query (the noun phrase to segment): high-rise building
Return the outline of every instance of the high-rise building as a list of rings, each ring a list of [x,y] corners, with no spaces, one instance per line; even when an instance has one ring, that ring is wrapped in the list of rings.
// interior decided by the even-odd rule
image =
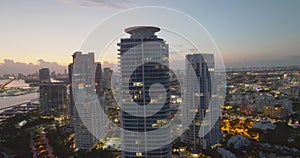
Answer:
[[[50,72],[49,68],[43,68],[39,70],[39,83],[50,83]]]
[[[107,90],[111,89],[111,83],[113,70],[112,70],[109,68],[104,68],[103,71],[103,88]]]
[[[60,118],[64,117],[68,115],[67,112],[68,99],[67,94],[67,85],[63,83],[44,83],[46,84],[41,84],[39,85],[40,101],[40,114],[43,116],[48,116],[53,117]]]
[[[129,158],[141,157],[148,158],[168,158],[172,157],[171,148],[171,138],[170,125],[166,123],[170,120],[170,81],[168,65],[169,65],[169,55],[168,44],[162,39],[157,37],[154,33],[160,31],[160,28],[155,27],[141,26],[126,28],[125,31],[126,33],[130,34],[130,38],[122,38],[118,46],[120,46],[119,53],[122,87],[121,85],[122,97],[121,124],[122,129],[122,158]],[[158,82],[162,87],[151,87]],[[155,94],[150,94],[150,87],[152,92]],[[162,94],[166,94],[165,98]],[[152,110],[158,110],[159,110],[155,112]]]
[[[101,85],[102,77],[102,71],[100,63],[95,63],[94,58],[94,53],[83,54],[80,52],[76,52],[72,55],[73,57],[73,63],[69,65],[70,96],[70,104],[71,122],[74,128],[75,132],[75,143],[77,148],[87,150],[91,150],[96,144],[98,140],[93,134],[97,134],[99,124],[97,124],[100,118],[95,100],[99,101],[103,95],[102,84]],[[77,95],[77,100],[75,104],[75,95]],[[97,93],[97,96],[93,95]],[[76,65],[76,70],[74,69]]]
[[[209,148],[219,142],[222,137],[221,133],[220,124],[220,115],[217,108],[217,101],[211,99],[216,93],[216,88],[214,68],[214,58],[213,54],[187,54],[186,57],[186,69],[185,82],[187,90],[187,94],[184,95],[184,101],[185,103],[183,111],[183,126],[187,128],[183,136],[183,142],[189,144],[192,149],[198,151],[201,149],[205,149]],[[209,130],[202,137],[198,134],[205,132],[205,130]],[[193,119],[189,125],[188,121],[189,119]],[[194,86],[199,84],[199,88]],[[196,77],[193,80],[193,74]],[[195,105],[194,106],[195,102],[200,103]],[[189,117],[194,116],[194,119]],[[198,82],[196,85],[194,82]]]
[[[96,93],[100,99],[104,94],[103,79],[103,75],[101,63],[99,62],[94,63],[96,64],[95,77],[95,87]]]

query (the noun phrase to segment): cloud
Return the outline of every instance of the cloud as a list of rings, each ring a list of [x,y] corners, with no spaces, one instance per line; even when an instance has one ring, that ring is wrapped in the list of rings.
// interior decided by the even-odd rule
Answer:
[[[119,10],[122,9],[126,9],[131,7],[134,5],[139,4],[143,1],[127,0],[121,0],[123,1],[117,0],[59,0],[60,2],[64,2],[63,3],[77,6],[88,7],[102,8],[115,9]]]
[[[49,68],[51,72],[52,71],[56,71],[58,73],[64,73],[65,69],[67,69],[67,67],[59,64],[55,62],[50,62],[40,59],[37,62],[37,64],[29,63],[16,62],[13,60],[8,59],[4,59],[4,63],[0,63],[0,75],[7,74],[19,74],[17,73],[30,74],[34,73],[37,71],[41,68]]]

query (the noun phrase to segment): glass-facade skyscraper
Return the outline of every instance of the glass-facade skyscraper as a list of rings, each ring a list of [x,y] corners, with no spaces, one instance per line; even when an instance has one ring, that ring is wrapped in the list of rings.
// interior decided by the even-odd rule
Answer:
[[[80,52],[75,52],[73,55],[73,63],[69,65],[70,94],[70,102],[71,122],[74,127],[75,133],[75,143],[77,148],[87,150],[91,150],[95,146],[98,141],[96,137],[99,133],[104,131],[99,131],[99,129],[101,117],[105,117],[106,116],[100,115],[96,101],[100,101],[103,95],[103,91],[101,83],[102,75],[102,69],[100,63],[95,63],[94,58],[94,53],[83,54]]]
[[[160,31],[161,28],[145,26],[138,26],[125,29],[126,33],[130,34],[130,38],[122,38],[118,46],[120,47],[119,52],[119,59],[122,82],[121,90],[122,94],[121,122],[122,132],[122,158],[133,158],[137,157],[142,158],[168,158],[172,157],[170,139],[171,141],[171,136],[170,127],[168,123],[170,118],[170,91],[169,62],[169,51],[168,44],[162,39],[157,37],[154,33]]]
[[[216,96],[216,88],[214,58],[214,54],[188,54],[186,56],[185,81],[187,90],[184,96],[185,103],[183,111],[183,124],[184,128],[187,128],[183,136],[183,142],[187,143],[194,150],[199,151],[199,149],[205,149],[209,148],[219,142],[222,138],[220,126],[220,117],[218,111],[217,100],[211,98]],[[200,87],[195,87],[197,81]],[[187,123],[190,119],[192,123]]]

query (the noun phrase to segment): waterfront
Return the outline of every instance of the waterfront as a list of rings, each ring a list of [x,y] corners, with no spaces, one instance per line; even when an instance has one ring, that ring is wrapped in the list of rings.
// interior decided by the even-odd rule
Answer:
[[[0,109],[5,108],[10,106],[19,104],[24,102],[29,101],[32,99],[35,99],[39,97],[38,93],[32,93],[23,95],[15,96],[10,96],[4,97],[0,97]]]
[[[31,93],[22,95],[14,96],[6,96],[0,97],[0,109],[8,107],[14,105],[22,103],[28,101],[32,100],[30,99],[35,99],[39,97],[38,94],[39,93]],[[25,83],[24,80],[14,80],[14,81],[7,85],[6,87],[9,88],[24,88],[29,87],[29,84]],[[0,80],[0,84],[1,84],[7,81],[2,79]]]
[[[21,87],[26,88],[24,87],[29,87],[29,84],[25,83],[25,81],[20,79],[19,80],[15,80],[6,86],[7,88],[16,87]],[[4,83],[5,82],[9,80],[7,79],[0,79],[0,84]]]

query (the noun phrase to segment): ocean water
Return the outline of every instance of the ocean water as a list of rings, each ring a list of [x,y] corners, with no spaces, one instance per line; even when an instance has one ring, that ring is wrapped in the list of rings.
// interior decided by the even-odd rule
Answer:
[[[31,93],[29,94],[16,96],[0,97],[0,108],[10,107],[8,106],[19,104],[24,102],[29,101],[32,99],[35,99],[39,97],[39,94],[37,93]]]
[[[39,94],[37,93],[33,93],[29,94],[17,96],[14,96],[0,97],[0,108],[4,108],[9,106],[19,104],[24,102],[29,101],[32,99],[35,99],[39,97]],[[6,86],[9,87],[27,87],[30,85],[26,83],[25,84],[24,80],[16,80],[14,81],[8,85]],[[1,84],[7,81],[8,80],[0,80],[0,84]]]

